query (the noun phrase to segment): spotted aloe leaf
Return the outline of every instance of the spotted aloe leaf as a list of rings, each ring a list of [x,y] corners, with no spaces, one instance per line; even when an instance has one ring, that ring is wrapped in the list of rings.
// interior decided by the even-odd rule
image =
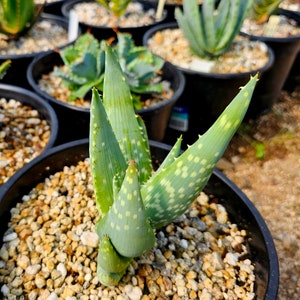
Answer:
[[[91,113],[90,154],[92,175],[94,185],[96,201],[100,210],[100,218],[96,226],[96,230],[100,238],[97,272],[100,282],[106,285],[115,285],[122,277],[133,258],[142,254],[149,250],[155,243],[154,229],[165,225],[173,221],[188,209],[192,202],[204,187],[212,173],[213,169],[225,150],[231,138],[239,126],[246,112],[257,80],[257,76],[252,77],[224,111],[212,127],[182,154],[180,150],[182,137],[180,137],[164,161],[156,172],[152,173],[148,143],[145,133],[145,129],[135,115],[129,88],[119,63],[111,48],[106,46],[106,57],[103,98],[103,102],[95,88],[93,94]]]
[[[0,0],[0,32],[6,35],[10,38],[15,38],[23,34],[31,28],[37,20],[39,16],[43,9],[44,5],[35,5],[34,0]]]
[[[181,155],[165,167],[161,169],[150,178],[142,187],[141,191],[146,210],[147,216],[150,220],[153,227],[157,228],[165,225],[173,221],[183,213],[184,213],[206,184],[211,175],[216,164],[224,153],[229,142],[241,123],[252,96],[253,91],[258,77],[254,76],[232,101],[208,131],[203,135]]]
[[[215,0],[204,0],[201,8],[199,10],[198,0],[183,0],[183,13],[180,8],[175,8],[175,16],[179,26],[182,30],[189,43],[191,50],[197,55],[201,57],[216,57],[227,51],[231,45],[234,39],[239,32],[252,4],[252,0],[234,0],[230,1],[226,0],[221,0],[216,10],[215,7]]]

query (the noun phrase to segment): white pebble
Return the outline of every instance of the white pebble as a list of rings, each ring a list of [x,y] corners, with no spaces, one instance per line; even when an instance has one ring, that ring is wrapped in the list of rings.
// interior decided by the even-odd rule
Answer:
[[[18,237],[16,233],[15,232],[11,232],[13,233],[8,234],[3,237],[3,242],[8,242],[13,240],[17,238]]]
[[[238,254],[236,253],[227,253],[225,257],[224,261],[228,263],[229,265],[236,266],[236,265],[238,261]]]
[[[141,296],[142,296],[142,292],[140,288],[138,287],[134,287],[131,285],[126,285],[125,288],[125,292],[127,296],[128,296],[130,300],[140,300]]]
[[[55,292],[52,292],[48,298],[46,299],[49,300],[58,300],[58,297]]]
[[[186,249],[188,248],[188,241],[184,239],[181,239],[180,242],[180,246]]]
[[[84,245],[90,247],[95,248],[97,247],[99,242],[99,238],[97,234],[98,233],[92,232],[83,232],[81,236],[80,235],[80,239],[83,244]]]
[[[57,270],[61,273],[62,277],[65,277],[67,274],[67,270],[64,264],[63,263],[59,263],[57,266]]]
[[[10,291],[7,285],[5,283],[1,288],[1,292],[3,295],[4,296],[8,295],[10,292]]]

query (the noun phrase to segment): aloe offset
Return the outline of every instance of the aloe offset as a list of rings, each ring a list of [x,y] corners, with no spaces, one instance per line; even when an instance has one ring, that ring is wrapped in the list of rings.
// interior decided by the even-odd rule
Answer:
[[[189,43],[191,50],[197,55],[201,57],[216,57],[227,51],[230,47],[234,39],[239,32],[252,4],[252,0],[221,0],[216,10],[215,7],[215,0],[204,0],[201,9],[199,9],[199,5],[197,0],[183,0],[183,13],[178,6],[175,10],[175,17],[180,27]]]
[[[122,70],[112,49],[106,45],[106,56],[103,95],[103,101],[95,87],[92,94],[90,129],[90,161],[96,202],[100,217],[96,225],[96,230],[100,238],[97,272],[100,282],[105,285],[116,285],[125,273],[133,258],[142,255],[153,247],[155,242],[155,229],[166,225],[175,220],[187,210],[206,184],[210,177],[216,164],[223,154],[231,138],[238,128],[248,108],[257,79],[257,75],[251,78],[221,115],[211,128],[181,155],[181,137],[176,143],[171,151],[157,171],[153,171],[148,141],[145,127],[141,119],[134,112],[130,90]]]
[[[105,45],[106,41],[98,41],[94,36],[89,33],[85,33],[78,38],[74,45],[69,46],[63,49],[59,52],[65,66],[65,70],[57,68],[53,74],[63,79],[63,83],[71,90],[70,101],[76,100],[78,98],[84,98],[93,86],[102,92],[103,88],[103,82],[105,67]],[[117,33],[117,41],[113,47],[114,52],[117,54],[119,61],[128,83],[134,99],[134,105],[137,110],[142,108],[140,100],[141,94],[162,93],[163,87],[160,81],[160,74],[165,61],[157,55],[152,54],[150,50],[142,46],[135,46],[134,42],[131,35],[127,33]]]
[[[35,5],[34,0],[0,0],[0,33],[4,34],[9,38],[16,38],[21,35],[28,31],[34,24],[37,20],[39,16],[42,11],[45,4],[41,5]]]

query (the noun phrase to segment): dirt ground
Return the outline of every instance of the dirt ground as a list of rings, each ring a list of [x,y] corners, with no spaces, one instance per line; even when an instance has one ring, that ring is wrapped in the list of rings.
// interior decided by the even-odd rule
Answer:
[[[273,237],[278,254],[280,269],[280,283],[278,295],[278,300],[292,300],[300,299],[300,170],[300,84],[291,92],[283,91],[280,99],[274,106],[271,112],[258,118],[257,120],[244,122],[239,131],[233,139],[218,167],[244,192],[255,205],[265,220]]]

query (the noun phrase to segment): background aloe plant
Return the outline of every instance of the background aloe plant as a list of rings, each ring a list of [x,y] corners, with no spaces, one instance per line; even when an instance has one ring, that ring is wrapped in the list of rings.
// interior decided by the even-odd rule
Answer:
[[[0,0],[0,32],[6,35],[10,38],[16,38],[21,35],[28,31],[34,24],[37,20],[39,16],[42,11],[45,4],[41,5],[35,5],[33,0]]]
[[[252,4],[252,0],[221,0],[216,10],[214,0],[204,0],[200,10],[199,5],[197,0],[183,0],[183,13],[180,8],[175,8],[175,17],[180,27],[188,41],[191,49],[195,54],[201,57],[216,57],[227,51],[230,47],[234,39],[239,32]]]
[[[276,13],[279,8],[280,3],[284,0],[253,0],[253,4],[250,11],[250,17],[260,24],[267,22],[272,14]]]
[[[115,285],[122,277],[133,258],[141,255],[153,247],[155,240],[155,229],[163,226],[173,221],[185,212],[206,184],[216,164],[223,154],[231,138],[238,128],[246,112],[257,80],[257,76],[252,77],[226,109],[212,127],[181,155],[181,138],[180,137],[158,170],[154,172],[152,167],[151,158],[145,126],[139,117],[135,115],[132,103],[131,93],[123,72],[112,49],[107,45],[103,93],[103,101],[97,90],[93,87],[90,128],[90,150],[91,169],[94,187],[96,203],[100,214],[100,218],[96,225],[96,230],[100,238],[97,273],[101,282],[106,285]]]
[[[84,98],[93,86],[102,91],[103,89],[103,79],[105,68],[104,62],[105,60],[105,53],[104,49],[105,41],[99,41],[89,33],[85,33],[77,39],[76,43],[59,51],[60,55],[65,65],[66,69],[56,69],[54,75],[61,77],[65,85],[72,91],[70,98],[71,101],[79,98]],[[164,63],[163,59],[156,55],[152,54],[150,50],[142,46],[135,46],[134,42],[131,35],[127,33],[117,33],[117,43],[114,44],[113,49],[117,55],[121,66],[131,90],[135,109],[141,109],[142,107],[140,100],[141,94],[162,93],[163,87],[160,81],[160,74]]]

